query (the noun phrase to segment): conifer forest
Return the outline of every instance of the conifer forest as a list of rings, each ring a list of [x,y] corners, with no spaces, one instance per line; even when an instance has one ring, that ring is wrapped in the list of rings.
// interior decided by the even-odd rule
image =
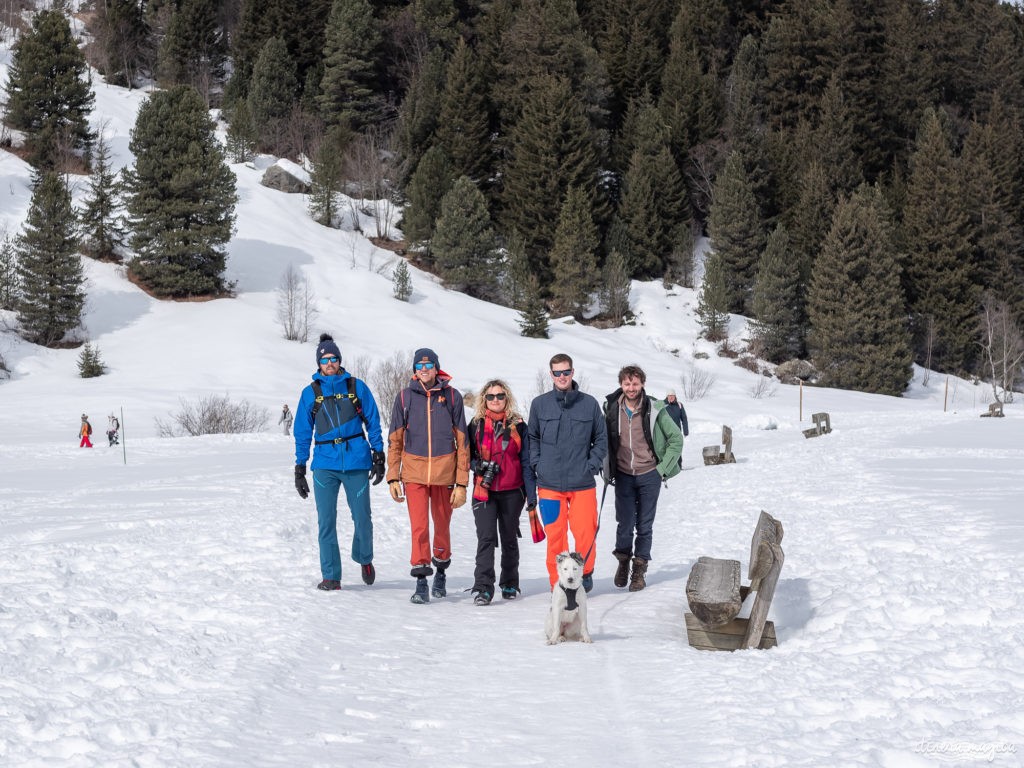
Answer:
[[[96,0],[80,6],[22,1],[0,21],[16,34],[3,94],[4,150],[20,152],[38,172],[30,219],[6,249],[17,266],[0,287],[28,339],[55,344],[81,311],[80,274],[68,254],[127,261],[131,277],[159,297],[230,295],[223,273],[237,199],[230,165],[266,153],[300,162],[311,172],[310,225],[338,226],[337,195],[390,200],[400,208],[404,252],[413,265],[437,274],[451,289],[519,309],[524,335],[545,335],[549,316],[615,325],[628,318],[629,279],[660,280],[700,289],[698,315],[707,338],[722,338],[730,312],[751,318],[749,350],[769,362],[810,359],[824,385],[899,395],[917,363],[935,371],[990,376],[991,348],[1024,329],[1024,9],[998,0],[160,0]],[[92,77],[128,88],[158,86],[139,113],[131,144],[135,164],[116,176],[89,121]],[[71,208],[65,175],[89,175],[88,216]],[[708,252],[695,264],[695,243],[707,237]]]

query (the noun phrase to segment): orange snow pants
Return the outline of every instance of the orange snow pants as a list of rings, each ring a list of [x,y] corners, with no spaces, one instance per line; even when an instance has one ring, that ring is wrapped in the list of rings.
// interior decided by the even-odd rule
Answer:
[[[576,551],[585,557],[584,574],[590,574],[594,571],[596,555],[594,546],[598,524],[596,488],[575,491],[561,492],[538,487],[538,505],[547,540],[547,566],[551,587],[557,583],[556,556],[565,551]],[[575,549],[569,547],[568,534],[571,529]]]
[[[414,566],[430,564],[432,557],[439,561],[448,561],[451,556],[450,522],[452,517],[451,496],[451,489],[443,485],[429,485],[406,482],[404,485],[411,525],[412,541],[410,564]],[[431,547],[430,525],[432,519],[434,528],[433,545]]]

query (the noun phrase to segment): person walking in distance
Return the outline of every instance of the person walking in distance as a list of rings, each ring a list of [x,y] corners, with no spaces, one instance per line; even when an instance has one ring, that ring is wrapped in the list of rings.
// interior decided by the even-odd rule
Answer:
[[[80,438],[80,448],[84,447],[93,448],[90,438],[93,430],[87,415],[83,413],[81,417],[81,425],[79,434]]]
[[[301,498],[307,498],[310,490],[306,477],[306,463],[309,458],[311,440],[314,444],[312,464],[313,489],[318,515],[319,549],[322,580],[317,586],[321,591],[339,590],[342,572],[337,530],[337,505],[340,489],[344,488],[353,523],[351,558],[359,564],[363,583],[373,585],[375,578],[373,559],[373,532],[369,488],[371,476],[375,485],[382,481],[386,468],[378,409],[374,397],[364,382],[354,377],[343,368],[340,349],[329,334],[322,334],[316,350],[317,368],[312,383],[303,389],[295,412],[298,416],[294,423],[295,455],[295,487]]]
[[[547,540],[547,568],[551,587],[557,582],[556,558],[558,554],[569,549],[568,532],[572,532],[575,550],[584,556],[583,586],[587,592],[591,592],[596,554],[594,550],[598,521],[595,475],[600,472],[607,452],[607,433],[600,407],[593,397],[581,391],[573,379],[574,371],[572,358],[565,354],[555,354],[548,363],[553,389],[534,399],[531,404],[528,426],[531,465],[535,473],[538,490],[538,505]]]
[[[529,458],[529,444],[526,427],[508,385],[498,378],[485,383],[477,403],[476,412],[468,427],[471,463],[474,473],[472,504],[478,541],[473,591],[475,605],[488,605],[495,594],[495,548],[501,547],[500,573],[497,580],[503,599],[515,599],[519,591],[519,553],[520,517],[525,502],[531,510],[536,504],[536,486]]]
[[[669,415],[678,428],[681,430],[684,437],[688,436],[689,432],[688,427],[688,421],[685,407],[678,400],[674,390],[669,389],[666,394],[664,401],[664,409]]]
[[[451,377],[440,369],[438,358],[433,349],[421,348],[414,353],[412,382],[396,396],[392,412],[388,442],[388,481],[390,494],[397,503],[407,502],[411,528],[411,575],[417,580],[411,603],[422,604],[446,596],[446,571],[451,562],[450,523],[453,509],[465,505],[469,475],[469,450],[463,396],[449,384]],[[428,592],[427,577],[433,573],[432,564],[436,571]]]
[[[292,435],[293,415],[288,405],[284,403],[282,412],[279,418],[278,424],[283,426],[283,435]]]
[[[620,589],[629,585],[629,592],[645,589],[647,568],[651,558],[654,519],[662,482],[679,473],[683,438],[667,409],[648,397],[644,389],[646,375],[638,365],[628,365],[621,369],[618,376],[619,388],[607,396],[605,406],[609,450],[604,473],[606,480],[615,486],[616,519],[617,523],[615,557],[619,564],[612,582]]]

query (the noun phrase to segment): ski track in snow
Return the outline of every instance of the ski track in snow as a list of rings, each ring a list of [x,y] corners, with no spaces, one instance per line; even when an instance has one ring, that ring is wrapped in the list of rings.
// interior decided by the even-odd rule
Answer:
[[[0,761],[7,765],[397,765],[443,761],[449,765],[545,765],[567,744],[582,763],[721,765],[933,765],[917,745],[945,739],[1016,744],[1024,742],[1021,702],[1024,636],[1019,580],[1021,529],[1009,507],[1024,496],[1018,418],[989,423],[910,414],[833,414],[833,434],[805,441],[797,430],[736,431],[737,464],[684,471],[661,496],[648,589],[632,595],[611,585],[615,503],[605,502],[595,587],[589,602],[593,644],[544,645],[542,629],[548,603],[542,546],[522,539],[523,597],[481,608],[471,605],[473,527],[466,509],[456,511],[448,598],[420,607],[409,604],[407,516],[379,487],[373,489],[378,583],[365,588],[345,551],[352,524],[342,512],[343,590],[330,594],[316,592],[315,506],[294,496],[288,469],[290,441],[275,435],[136,441],[125,467],[117,450],[40,446],[36,453],[0,447],[3,569],[0,575]],[[740,558],[745,570],[753,524],[761,508],[783,520],[786,560],[772,608],[781,646],[771,651],[716,654],[694,652],[684,641],[685,579],[699,554]],[[967,434],[996,442],[988,452],[959,444]],[[690,438],[683,456],[688,467],[700,460],[700,440]],[[53,466],[71,476],[53,484]]]

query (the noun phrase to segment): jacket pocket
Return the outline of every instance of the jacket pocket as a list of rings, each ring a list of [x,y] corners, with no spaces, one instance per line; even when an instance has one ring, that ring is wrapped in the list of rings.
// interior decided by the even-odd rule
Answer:
[[[543,444],[554,445],[558,442],[559,418],[543,418],[539,420],[540,424],[540,439]]]

